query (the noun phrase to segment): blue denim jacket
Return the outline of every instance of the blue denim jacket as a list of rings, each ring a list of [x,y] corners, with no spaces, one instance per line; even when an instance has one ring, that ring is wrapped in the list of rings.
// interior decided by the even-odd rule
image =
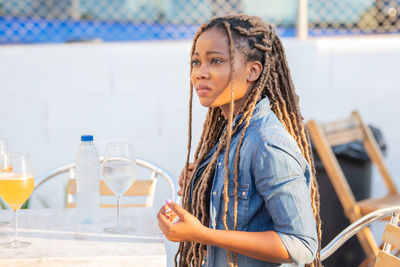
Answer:
[[[313,261],[318,246],[316,228],[310,198],[310,169],[297,144],[271,110],[268,98],[264,98],[257,104],[240,150],[238,201],[237,230],[255,232],[273,230],[279,235],[294,262],[290,264],[280,264],[266,262],[238,254],[238,266],[300,266]],[[214,229],[225,229],[223,224],[224,200],[223,192],[224,182],[224,152],[219,156],[215,174],[210,199],[210,227]],[[233,214],[234,162],[235,151],[240,137],[240,132],[232,137],[229,155],[230,171],[228,189],[229,199],[227,221],[229,228],[233,230],[234,212]],[[213,246],[207,246],[207,265],[216,267],[227,266],[227,250]],[[201,172],[211,159],[216,148],[215,146],[199,167],[196,176]],[[238,116],[235,123],[239,120]]]

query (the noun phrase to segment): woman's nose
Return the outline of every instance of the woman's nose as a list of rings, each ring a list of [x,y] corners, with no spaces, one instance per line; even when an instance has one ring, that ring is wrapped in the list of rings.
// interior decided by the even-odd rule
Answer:
[[[203,79],[207,79],[211,76],[210,75],[208,68],[205,66],[203,66],[199,68],[197,72],[196,79],[200,80]]]

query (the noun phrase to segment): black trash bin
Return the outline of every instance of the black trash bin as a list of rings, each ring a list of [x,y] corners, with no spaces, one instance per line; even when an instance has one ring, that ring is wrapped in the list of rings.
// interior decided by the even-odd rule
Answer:
[[[353,142],[333,147],[334,152],[342,169],[356,200],[362,200],[370,197],[371,191],[371,162],[360,140]],[[316,175],[319,186],[320,200],[320,215],[322,223],[322,247],[326,246],[334,237],[350,224],[349,220],[345,217],[343,208],[338,198],[322,163],[316,151],[313,146],[314,161],[316,170]],[[353,237],[343,245],[336,252],[323,262],[324,267],[352,267],[357,266],[366,258],[357,237]],[[369,126],[375,137],[383,153],[387,152],[382,133],[379,129],[372,126]]]

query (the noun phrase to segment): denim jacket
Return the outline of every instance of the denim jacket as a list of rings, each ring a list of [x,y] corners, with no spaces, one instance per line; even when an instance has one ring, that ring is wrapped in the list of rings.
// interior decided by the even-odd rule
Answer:
[[[257,103],[251,122],[247,130],[240,150],[238,199],[237,230],[255,232],[273,230],[279,235],[293,261],[291,264],[281,264],[266,262],[238,254],[238,266],[249,266],[253,267],[262,266],[300,266],[312,262],[315,256],[318,245],[316,227],[310,200],[310,169],[296,142],[271,110],[268,98],[264,98]],[[209,227],[215,229],[225,229],[223,224],[224,202],[223,190],[224,184],[224,158],[225,152],[222,152],[218,159],[210,197],[210,220]],[[234,215],[233,211],[234,195],[234,162],[235,152],[241,135],[240,132],[232,136],[229,154],[229,176],[228,191],[229,199],[227,221],[229,229],[233,229]],[[214,246],[207,246],[207,254],[206,265],[216,267],[227,266],[227,250]],[[216,148],[215,146],[198,168],[195,178],[204,170]],[[234,123],[238,121],[238,116]]]

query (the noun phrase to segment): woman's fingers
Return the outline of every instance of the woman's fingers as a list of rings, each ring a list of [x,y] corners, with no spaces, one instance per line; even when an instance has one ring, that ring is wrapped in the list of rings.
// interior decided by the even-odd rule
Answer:
[[[159,214],[161,214],[165,216],[170,222],[175,222],[177,217],[177,214],[173,211],[166,205],[164,205],[164,207],[163,205],[159,211]]]
[[[180,174],[178,184],[180,188],[177,193],[179,197],[183,195],[184,177],[184,169],[183,169]],[[195,166],[195,164],[193,163],[189,163],[188,166],[188,171],[189,175],[191,174]]]
[[[158,217],[160,228],[165,229],[170,223],[169,219],[163,214],[159,213],[157,217]]]
[[[171,214],[175,212],[170,211],[172,210],[166,211],[164,210],[169,207],[166,206],[165,204],[160,210],[158,214],[157,213],[158,222],[159,220],[159,225],[161,230],[165,229],[171,222],[170,218],[174,216],[177,217],[177,214],[173,215]]]
[[[177,190],[179,191],[177,192],[178,196],[182,197],[183,195],[183,189],[179,189],[181,190]]]
[[[184,219],[182,218],[187,214],[189,213],[186,210],[176,203],[172,201],[169,202],[171,203],[167,203],[168,207],[178,216],[179,216],[180,219]]]
[[[188,170],[191,171],[194,169],[195,164],[193,163],[189,163],[188,166]]]
[[[156,217],[158,217],[158,225],[160,229],[166,237],[168,237],[168,233],[166,221],[169,221],[162,218],[164,217],[161,215]]]
[[[174,222],[177,217],[178,217],[175,212],[171,211],[170,211],[165,214],[165,215],[167,219],[169,219],[170,222]]]
[[[182,207],[176,203],[167,199],[166,202],[168,204],[161,208],[157,216],[158,218],[158,223],[161,230],[164,234],[167,239],[174,242],[180,241],[180,242],[192,240],[198,240],[198,235],[201,234],[202,228],[204,227],[201,223],[196,217],[192,215]],[[165,211],[165,206],[169,208]]]
[[[178,181],[179,186],[183,186],[184,170],[185,169],[183,169],[180,174],[179,179],[179,183]],[[189,174],[192,172],[195,166],[195,164],[193,163],[189,163],[188,166],[188,170]]]

